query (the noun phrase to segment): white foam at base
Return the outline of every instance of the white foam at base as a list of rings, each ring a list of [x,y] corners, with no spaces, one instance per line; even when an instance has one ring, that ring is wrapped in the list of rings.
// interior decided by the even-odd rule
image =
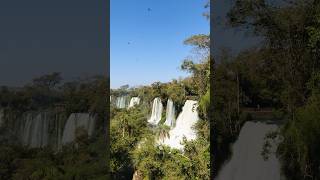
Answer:
[[[182,150],[184,147],[181,143],[183,139],[183,137],[185,137],[187,141],[193,140],[196,139],[196,133],[193,127],[199,119],[197,108],[198,106],[198,102],[196,101],[191,100],[187,100],[184,106],[182,111],[179,115],[176,121],[176,125],[173,129],[169,131],[169,137],[168,137],[162,142],[158,141],[159,144],[167,145],[171,147],[172,148],[174,148]]]
[[[139,105],[140,103],[140,98],[138,97],[132,97],[129,104],[128,108],[134,107],[135,105]]]

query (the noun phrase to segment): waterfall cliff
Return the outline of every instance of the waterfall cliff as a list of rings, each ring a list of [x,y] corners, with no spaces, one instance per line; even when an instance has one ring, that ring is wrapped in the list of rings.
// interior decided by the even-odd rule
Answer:
[[[116,103],[116,107],[120,109],[126,108],[127,102],[126,103],[127,99],[127,96],[119,96],[121,97],[117,97]]]
[[[175,120],[175,109],[173,101],[170,99],[168,99],[167,103],[166,114],[166,118],[165,125],[172,127],[174,126]]]
[[[161,119],[163,107],[162,103],[160,98],[155,98],[153,102],[152,111],[150,119],[149,118],[148,122],[153,125],[157,125]]]
[[[23,128],[22,139],[23,145],[31,147],[44,147],[48,145],[49,135],[49,130],[48,132],[49,127],[49,123],[50,119],[48,118],[48,114],[44,113],[40,113],[34,116],[31,114],[26,115],[24,130]]]
[[[48,146],[57,147],[59,143],[61,137],[64,120],[63,115],[58,114],[53,112],[39,111],[41,112],[26,112],[21,115],[15,117],[15,118],[11,115],[7,122],[12,122],[7,124],[6,123],[6,127],[10,129],[10,131],[14,133],[16,138],[18,139],[19,143],[30,148],[36,148]]]
[[[32,111],[17,115],[13,112],[1,117],[6,117],[3,125],[10,134],[6,134],[11,137],[11,133],[15,138],[11,139],[21,145],[31,148],[50,147],[54,149],[60,148],[62,144],[66,144],[75,140],[75,135],[77,127],[83,127],[87,132],[90,137],[93,133],[94,129],[96,120],[95,116],[90,116],[89,113],[74,113],[70,115],[68,120],[64,113],[60,112],[50,111],[39,111],[37,112]]]
[[[169,131],[169,137],[165,138],[162,144],[167,145],[173,148],[179,149],[183,150],[183,145],[181,145],[181,143],[183,139],[184,136],[188,141],[196,139],[196,133],[193,127],[199,119],[198,114],[197,108],[198,106],[198,102],[196,101],[191,100],[187,100],[184,106],[182,111],[179,115],[176,121],[176,125],[173,129]]]
[[[96,117],[92,116],[88,113],[72,113],[69,117],[65,125],[65,127],[63,131],[63,134],[61,142],[62,144],[66,144],[74,141],[76,137],[76,132],[77,128],[84,128],[87,132],[90,137],[93,133],[95,126],[96,121]]]

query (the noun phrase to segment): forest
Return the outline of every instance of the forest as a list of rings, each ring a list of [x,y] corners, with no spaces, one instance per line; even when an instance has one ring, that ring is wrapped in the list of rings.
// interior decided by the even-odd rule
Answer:
[[[214,78],[212,84],[214,88],[212,95],[214,112],[213,117],[213,124],[215,132],[213,136],[215,152],[214,157],[217,172],[221,166],[230,156],[230,145],[235,141],[244,122],[253,118],[252,114],[248,113],[247,109],[271,109],[271,119],[277,120],[281,124],[280,129],[267,137],[273,139],[277,137],[281,140],[278,144],[276,155],[280,159],[282,173],[289,179],[295,180],[308,179],[320,179],[319,137],[320,133],[320,76],[319,52],[320,38],[320,6],[319,1],[309,0],[298,0],[290,1],[282,0],[276,1],[254,0],[235,0],[227,16],[228,26],[234,28],[242,28],[253,36],[262,37],[262,41],[257,46],[244,50],[237,54],[226,48],[221,49],[219,55],[215,60],[215,66],[213,70]]]
[[[143,179],[210,179],[210,134],[208,114],[210,99],[209,83],[210,77],[209,55],[205,59],[201,59],[196,62],[193,60],[185,60],[181,65],[181,69],[190,72],[190,77],[182,79],[175,79],[168,83],[156,82],[149,86],[144,86],[132,88],[125,86],[111,91],[111,96],[118,97],[122,95],[127,95],[131,97],[140,97],[143,103],[132,108],[124,109],[120,109],[112,105],[110,115],[111,120],[110,131],[111,145],[110,164],[112,179],[131,179],[134,173],[138,173],[137,178]],[[147,121],[150,115],[151,103],[155,97],[159,97],[164,105],[169,97],[173,101],[178,112],[180,112],[186,100],[191,99],[199,101],[199,113],[200,119],[196,125],[197,136],[196,140],[183,142],[185,146],[183,152],[168,146],[155,146],[155,139],[168,136],[169,127],[165,125],[163,119],[155,129],[150,127]],[[189,44],[200,50],[208,49],[209,45],[209,37],[206,35],[195,35],[185,41],[185,44]],[[143,139],[143,145],[138,146]]]
[[[0,179],[6,180],[11,179],[28,179],[33,180],[54,179],[107,179],[107,173],[106,129],[107,106],[106,99],[100,97],[107,97],[108,81],[105,77],[99,76],[81,78],[71,81],[67,81],[63,80],[60,73],[52,73],[35,78],[29,83],[22,87],[10,87],[2,86],[0,92],[0,109],[2,113],[0,118],[1,122],[0,127]],[[35,143],[41,140],[34,140],[40,137],[55,135],[56,129],[60,129],[54,124],[50,124],[61,117],[61,122],[66,122],[68,116],[73,113],[88,113],[97,115],[96,127],[92,136],[89,137],[86,129],[79,127],[75,130],[76,134],[73,142],[66,144],[59,148],[54,147],[55,139],[50,139],[44,144],[34,147],[30,146],[29,142]],[[31,122],[44,127],[30,126],[36,129],[46,130],[45,133],[32,136],[31,141],[27,140],[28,145],[21,142],[20,135],[25,136],[34,131],[28,126],[21,126],[18,122]],[[28,118],[33,113],[42,115],[40,119]],[[49,121],[49,126],[39,125],[43,121]],[[22,130],[16,127],[24,127]],[[22,140],[26,139],[22,136]]]
[[[183,68],[192,71],[193,75],[189,78],[180,80],[174,80],[169,83],[163,83],[157,82],[151,85],[127,90],[121,89],[112,93],[122,93],[126,92],[134,96],[143,97],[142,101],[147,103],[128,109],[120,110],[111,105],[111,126],[110,130],[111,144],[111,172],[113,179],[130,179],[136,170],[142,179],[209,179],[210,175],[209,170],[210,159],[209,126],[208,116],[207,118],[210,96],[208,83],[209,79],[209,60],[196,64],[190,61],[184,63]],[[180,111],[186,99],[193,98],[200,101],[199,111],[200,111],[201,120],[197,123],[196,128],[198,136],[196,140],[185,142],[184,154],[178,150],[165,146],[155,146],[155,142],[156,137],[167,136],[169,129],[162,120],[154,130],[148,126],[147,119],[149,118],[151,103],[154,97],[160,97],[164,104],[166,99],[171,98],[175,103],[177,110]],[[139,143],[143,139],[147,139],[140,148]],[[200,85],[194,82],[202,82]]]

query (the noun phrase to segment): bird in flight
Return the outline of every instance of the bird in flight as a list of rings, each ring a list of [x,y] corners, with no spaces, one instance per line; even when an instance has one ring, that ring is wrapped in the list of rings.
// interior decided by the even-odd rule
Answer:
[[[150,12],[151,10],[151,8],[146,9]]]

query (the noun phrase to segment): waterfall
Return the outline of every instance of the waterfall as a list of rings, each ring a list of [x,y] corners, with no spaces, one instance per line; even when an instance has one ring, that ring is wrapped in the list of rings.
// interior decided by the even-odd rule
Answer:
[[[55,148],[59,149],[62,145],[71,142],[75,139],[75,132],[78,127],[83,127],[87,132],[90,137],[93,133],[96,120],[95,116],[91,116],[87,113],[75,113],[70,115],[68,120],[64,113],[59,112],[55,111],[43,111],[41,112],[26,112],[21,115],[9,114],[5,119],[9,118],[5,125],[9,129],[9,133],[15,136],[14,138],[17,138],[19,143],[29,148],[36,148],[49,146],[55,149]],[[0,112],[0,119],[1,117],[1,110]]]
[[[172,127],[174,126],[175,118],[175,109],[173,101],[170,99],[168,99],[167,103],[166,114],[166,118],[165,125]]]
[[[20,127],[22,131],[22,134],[20,134],[22,143],[24,145],[33,148],[40,147],[44,147],[48,145],[49,137],[49,119],[47,113],[36,113],[38,114],[32,113],[26,113],[22,118],[22,122]]]
[[[111,94],[110,96],[110,106],[113,105],[115,105],[115,99]]]
[[[195,124],[199,119],[197,110],[198,104],[198,102],[196,101],[191,100],[187,100],[184,106],[182,111],[179,115],[176,121],[176,125],[173,129],[169,131],[169,137],[166,138],[163,143],[159,142],[162,144],[170,146],[170,147],[182,150],[183,149],[183,145],[181,145],[181,143],[183,139],[184,136],[188,141],[196,139],[196,133],[193,127]]]
[[[140,103],[140,98],[138,97],[132,97],[129,104],[128,108],[134,107],[135,105],[139,105]]]
[[[89,115],[89,113],[72,113],[69,117],[65,125],[65,127],[64,129],[61,143],[64,144],[66,144],[71,142],[75,140],[76,136],[76,129],[81,127],[88,131],[88,136],[91,136],[93,133],[96,120],[97,119],[93,116]]]
[[[117,97],[116,103],[116,107],[120,109],[126,108],[126,101],[127,97],[125,96],[120,96],[122,97]]]
[[[261,180],[276,180],[285,179],[281,177],[281,166],[279,161],[276,156],[277,140],[270,143],[270,152],[269,157],[266,161],[261,154],[265,141],[265,137],[268,132],[277,130],[278,128],[276,124],[270,124],[259,122],[253,122],[249,121],[244,124],[236,141],[233,145],[232,150],[233,154],[229,161],[222,167],[216,179],[219,180],[235,180],[239,179],[254,180],[258,179]]]
[[[151,116],[149,120],[148,121],[149,123],[153,125],[157,125],[161,119],[163,106],[160,98],[155,98],[153,102],[153,104]]]

